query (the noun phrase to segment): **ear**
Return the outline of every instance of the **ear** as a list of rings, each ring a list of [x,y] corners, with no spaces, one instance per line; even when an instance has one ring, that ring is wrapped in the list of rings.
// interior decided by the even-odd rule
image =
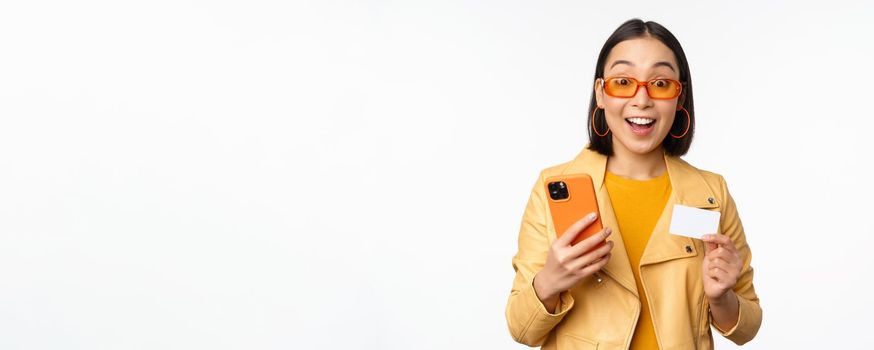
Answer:
[[[681,94],[678,99],[677,104],[677,110],[680,110],[681,107],[684,106],[686,95],[686,91],[684,88],[681,92]]]
[[[604,105],[603,98],[604,100],[603,94],[603,90],[602,86],[603,80],[599,78],[595,80],[594,86],[594,90],[596,101],[596,105],[598,106],[602,106]]]

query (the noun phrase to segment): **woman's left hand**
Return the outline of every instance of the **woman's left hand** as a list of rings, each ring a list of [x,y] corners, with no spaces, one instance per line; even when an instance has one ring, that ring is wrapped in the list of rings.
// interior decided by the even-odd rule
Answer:
[[[728,291],[732,290],[736,284],[742,268],[743,263],[739,254],[730,238],[728,236],[716,234],[706,234],[702,238],[706,245],[706,249],[703,264],[703,282],[705,295],[712,301],[721,299]]]

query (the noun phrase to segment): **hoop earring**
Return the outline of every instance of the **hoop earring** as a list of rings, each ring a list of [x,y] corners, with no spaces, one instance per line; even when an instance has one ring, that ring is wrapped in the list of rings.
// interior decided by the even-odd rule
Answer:
[[[677,139],[683,138],[688,132],[690,128],[691,122],[691,118],[689,113],[685,108],[681,107],[677,110],[679,111],[680,110],[684,111],[687,117],[687,126],[683,134],[678,136],[675,135],[671,133],[670,136]]]
[[[607,131],[603,134],[599,133],[595,125],[595,113],[601,108],[599,107],[593,111],[591,121],[592,119],[592,128],[595,133],[599,136],[602,137],[606,136],[610,131],[609,127],[608,125]],[[606,122],[606,116],[605,118],[605,124]]]

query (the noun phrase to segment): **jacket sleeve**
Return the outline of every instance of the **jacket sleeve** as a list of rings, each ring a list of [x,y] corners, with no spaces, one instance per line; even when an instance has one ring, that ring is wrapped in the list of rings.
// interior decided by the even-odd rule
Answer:
[[[733,289],[738,296],[739,306],[739,320],[731,330],[723,331],[713,324],[716,329],[725,337],[738,345],[742,345],[753,339],[760,327],[762,319],[762,311],[753,284],[753,269],[751,265],[751,252],[746,240],[741,221],[739,217],[735,203],[728,190],[724,178],[720,177],[721,190],[724,200],[724,208],[721,214],[720,226],[722,234],[729,236],[743,260],[743,266],[737,282]]]
[[[573,299],[568,291],[560,293],[559,304],[554,313],[549,313],[541,302],[536,294],[532,283],[535,275],[544,266],[550,246],[550,241],[547,236],[547,206],[542,172],[531,193],[523,216],[518,239],[518,250],[512,260],[512,264],[516,274],[506,308],[506,317],[510,333],[515,341],[531,346],[539,346],[543,344],[551,331],[564,317],[573,306]]]

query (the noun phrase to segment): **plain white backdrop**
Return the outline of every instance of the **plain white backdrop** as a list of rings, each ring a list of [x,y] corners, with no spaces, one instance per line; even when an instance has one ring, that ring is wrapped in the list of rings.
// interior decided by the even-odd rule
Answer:
[[[635,17],[662,23],[678,37],[690,61],[698,126],[687,162],[725,176],[739,209],[751,247],[764,320],[749,349],[864,348],[874,342],[871,283],[874,194],[871,183],[874,119],[873,8],[870,3],[661,2],[503,1],[148,1],[4,1],[0,6],[0,349],[522,349],[509,337],[503,313],[514,275],[510,264],[526,199],[541,169],[573,158],[586,143],[585,122],[597,55],[608,35],[625,20]],[[716,335],[718,349],[735,347]]]

